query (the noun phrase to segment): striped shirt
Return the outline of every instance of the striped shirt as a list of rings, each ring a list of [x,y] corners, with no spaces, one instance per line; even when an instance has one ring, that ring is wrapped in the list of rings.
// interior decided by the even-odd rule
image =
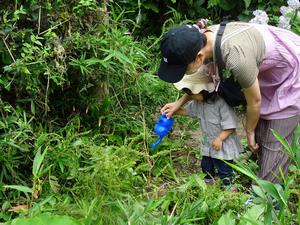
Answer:
[[[242,88],[247,88],[251,86],[254,82],[259,73],[259,66],[262,61],[265,54],[265,43],[263,38],[261,34],[251,23],[235,22],[231,22],[226,25],[222,39],[221,46],[222,57],[227,69],[229,69],[233,75],[238,81]],[[208,28],[213,31],[216,37],[217,31],[219,27],[218,25],[214,25]],[[215,51],[214,54],[215,57]]]

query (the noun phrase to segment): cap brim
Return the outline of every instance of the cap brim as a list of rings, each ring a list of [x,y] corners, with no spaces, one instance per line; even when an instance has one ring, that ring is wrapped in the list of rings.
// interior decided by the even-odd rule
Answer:
[[[159,78],[165,81],[170,83],[174,83],[178,82],[182,79],[187,68],[187,65],[170,65],[166,63],[162,60],[160,66],[158,73]]]
[[[203,90],[205,90],[211,93],[212,92],[215,90],[215,86],[212,80],[209,76],[205,66],[202,66],[199,70],[192,74],[188,75],[184,75],[182,79],[178,82],[174,83],[175,87],[179,90],[181,90],[185,88],[189,89],[193,94],[197,94],[201,92]]]
[[[210,93],[214,91],[215,90],[214,83],[196,83],[186,82],[181,80],[173,85],[179,90],[183,90],[185,88],[189,89],[193,94],[197,94],[204,90],[208,91]]]

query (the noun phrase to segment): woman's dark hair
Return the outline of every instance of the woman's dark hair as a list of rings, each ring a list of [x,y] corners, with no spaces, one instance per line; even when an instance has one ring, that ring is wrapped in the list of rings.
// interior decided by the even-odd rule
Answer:
[[[204,90],[200,92],[203,96],[203,102],[210,103],[214,103],[216,100],[218,95],[217,92],[214,91],[212,92],[211,93],[205,90]]]
[[[208,20],[203,18],[201,18],[197,20],[196,24],[200,29],[204,29],[207,28],[208,25],[207,24]],[[205,33],[201,33],[203,43],[202,48],[206,45],[207,41],[207,39],[205,35],[203,34]]]
[[[193,95],[193,94],[190,89],[186,88],[183,88],[182,91],[188,95]]]

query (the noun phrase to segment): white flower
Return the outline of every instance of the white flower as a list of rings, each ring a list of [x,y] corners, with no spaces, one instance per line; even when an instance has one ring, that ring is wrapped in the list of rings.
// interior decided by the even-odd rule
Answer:
[[[285,15],[288,14],[294,11],[294,9],[290,7],[282,6],[281,5],[280,10],[280,11],[283,16],[287,16]]]
[[[254,15],[256,16],[248,22],[250,23],[265,24],[267,24],[269,20],[269,18],[266,12],[262,10],[256,10],[253,12],[253,16]]]
[[[299,0],[288,0],[287,2],[288,6],[294,9],[296,9],[300,8],[300,4]]]
[[[280,16],[279,19],[278,27],[290,30],[291,28],[290,22],[291,18],[282,16]]]

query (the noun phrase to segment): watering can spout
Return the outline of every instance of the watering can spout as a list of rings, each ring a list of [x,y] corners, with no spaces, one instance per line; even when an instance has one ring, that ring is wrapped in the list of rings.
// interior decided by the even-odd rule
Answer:
[[[154,149],[158,146],[156,145],[159,145],[162,140],[163,137],[159,137],[157,141],[151,144],[151,148]]]

